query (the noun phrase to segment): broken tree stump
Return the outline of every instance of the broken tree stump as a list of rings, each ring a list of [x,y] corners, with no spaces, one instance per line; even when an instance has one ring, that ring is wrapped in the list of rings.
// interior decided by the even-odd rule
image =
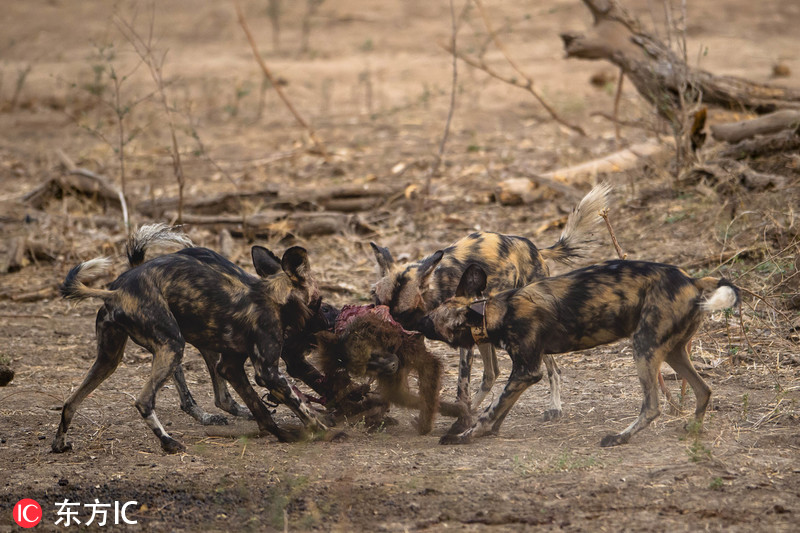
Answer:
[[[567,58],[595,60],[606,60],[618,66],[634,85],[641,96],[656,107],[659,114],[672,122],[679,121],[682,102],[681,94],[688,91],[702,95],[702,104],[731,109],[746,109],[760,114],[782,109],[800,110],[800,92],[779,86],[758,83],[732,76],[717,76],[706,71],[690,67],[674,52],[657,38],[645,32],[639,21],[614,0],[582,0],[594,17],[593,27],[586,32],[565,32],[561,34]]]

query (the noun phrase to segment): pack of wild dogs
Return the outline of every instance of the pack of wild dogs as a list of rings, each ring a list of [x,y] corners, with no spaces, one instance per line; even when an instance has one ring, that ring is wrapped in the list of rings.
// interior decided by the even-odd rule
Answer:
[[[216,407],[234,416],[255,419],[260,432],[272,434],[280,441],[337,438],[334,425],[357,419],[380,425],[392,404],[419,411],[415,422],[420,435],[431,432],[436,414],[457,419],[439,441],[443,444],[462,444],[486,434],[495,434],[521,394],[547,372],[551,393],[545,421],[561,417],[560,370],[553,356],[632,338],[634,361],[644,396],[639,416],[626,429],[603,437],[601,447],[625,443],[659,415],[658,374],[664,361],[689,383],[696,397],[695,423],[700,427],[712,392],[693,367],[687,347],[706,314],[738,305],[738,289],[727,280],[708,277],[694,279],[677,266],[644,261],[612,260],[551,277],[548,262],[569,263],[584,252],[607,201],[609,186],[597,185],[573,209],[556,244],[542,250],[527,238],[490,232],[475,232],[419,261],[400,265],[388,250],[371,242],[381,277],[372,287],[373,304],[333,307],[322,300],[307,251],[297,246],[286,249],[281,258],[262,246],[251,247],[254,276],[211,249],[197,247],[180,231],[161,224],[143,226],[130,237],[127,247],[128,269],[106,288],[94,288],[86,283],[108,271],[112,262],[105,257],[81,263],[69,272],[60,289],[64,299],[96,298],[103,301],[96,318],[97,355],[84,380],[65,402],[52,450],[59,453],[71,449],[66,434],[80,403],[117,369],[129,339],[153,354],[151,373],[134,404],[167,453],[185,450],[184,445],[168,434],[154,411],[157,392],[172,378],[183,410],[205,425],[228,423],[223,415],[206,413],[193,399],[183,374],[182,359],[186,342],[194,346],[204,358],[213,386]],[[455,401],[439,400],[443,363],[426,348],[426,339],[444,342],[459,350],[459,372]],[[513,367],[503,390],[484,409],[480,407],[498,377],[497,348],[507,351]],[[264,399],[287,407],[301,420],[302,427],[280,428]],[[483,377],[477,394],[471,399],[470,374],[475,345],[483,359]],[[180,251],[144,260],[148,248],[162,244],[181,246]],[[314,392],[303,393],[288,380],[279,366],[282,359],[287,373]],[[244,366],[250,360],[255,383],[269,392],[263,395],[256,391]],[[408,380],[411,373],[417,374],[418,390],[413,392]],[[229,383],[245,406],[238,404],[228,390]],[[315,350],[319,369],[306,359]]]

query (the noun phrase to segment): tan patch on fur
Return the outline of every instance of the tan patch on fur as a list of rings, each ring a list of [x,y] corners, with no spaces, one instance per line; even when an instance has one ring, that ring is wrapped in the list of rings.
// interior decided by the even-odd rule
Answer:
[[[273,300],[276,304],[282,306],[287,303],[293,288],[293,285],[289,277],[284,273],[279,273],[265,279],[264,281],[266,285],[268,297]]]

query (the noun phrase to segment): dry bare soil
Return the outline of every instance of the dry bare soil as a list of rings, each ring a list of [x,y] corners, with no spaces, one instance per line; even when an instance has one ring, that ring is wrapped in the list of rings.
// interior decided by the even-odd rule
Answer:
[[[171,384],[159,396],[158,413],[170,432],[187,445],[187,453],[166,456],[131,404],[149,371],[150,355],[131,344],[118,371],[84,403],[69,433],[75,450],[58,456],[49,451],[64,399],[78,385],[94,359],[94,303],[68,304],[56,297],[55,287],[74,263],[103,254],[114,256],[117,275],[124,267],[119,209],[71,194],[35,209],[19,199],[46,179],[64,174],[59,149],[78,165],[119,180],[118,157],[111,145],[119,141],[112,102],[111,65],[122,77],[121,103],[130,105],[154,91],[148,75],[113,22],[111,1],[32,0],[6,3],[0,27],[2,82],[0,89],[0,221],[7,264],[13,237],[37,238],[55,253],[0,277],[0,362],[16,370],[14,382],[0,390],[0,531],[16,530],[10,509],[21,498],[35,498],[45,509],[41,529],[58,529],[55,502],[137,501],[134,530],[331,530],[335,531],[476,530],[655,530],[796,531],[800,513],[800,421],[798,411],[798,168],[790,153],[759,164],[787,178],[781,187],[752,192],[737,185],[675,188],[670,150],[629,172],[583,178],[570,184],[584,192],[601,177],[614,184],[612,220],[628,257],[680,264],[695,274],[725,275],[769,302],[745,294],[744,335],[737,314],[709,317],[693,344],[693,360],[714,391],[703,433],[690,435],[684,428],[695,406],[690,392],[679,413],[669,410],[624,447],[599,448],[600,437],[624,427],[638,414],[641,396],[628,342],[558,357],[563,377],[564,418],[545,423],[546,382],[527,390],[498,434],[457,448],[437,444],[450,422],[440,418],[430,436],[417,436],[409,411],[392,411],[399,423],[374,432],[348,425],[346,441],[282,444],[269,437],[251,438],[255,423],[231,420],[230,436],[219,436],[182,413]],[[266,2],[242,2],[262,51],[300,112],[312,122],[332,155],[326,163],[261,77],[229,2],[158,2],[153,25],[159,51],[168,51],[164,69],[183,153],[189,199],[266,187],[315,189],[351,183],[373,183],[399,188],[424,182],[444,130],[452,74],[450,57],[437,45],[450,37],[448,2],[327,0],[311,20],[308,51],[299,54],[304,2],[284,2],[279,51],[274,51]],[[334,235],[294,237],[279,223],[253,240],[236,238],[231,256],[248,270],[249,247],[254,241],[280,252],[292,242],[307,247],[328,299],[337,304],[365,301],[376,275],[368,242],[373,239],[414,260],[478,228],[525,235],[544,247],[554,243],[574,199],[543,188],[538,202],[503,207],[491,198],[496,181],[515,176],[515,164],[544,172],[605,155],[616,149],[612,125],[592,112],[612,110],[615,71],[605,64],[563,61],[558,31],[587,27],[591,18],[578,0],[485,3],[508,49],[560,114],[587,129],[584,138],[552,121],[531,96],[459,63],[456,107],[441,176],[435,177],[427,205],[397,197],[358,215],[377,232],[368,236],[346,228]],[[783,62],[791,73],[779,83],[800,88],[797,27],[800,5],[785,0],[688,2],[689,61],[715,72],[768,82],[774,63]],[[127,185],[131,203],[176,195],[164,109],[150,97],[125,114]],[[622,118],[646,125],[622,130],[625,145],[642,141],[658,127],[651,110],[628,85],[622,98]],[[195,399],[214,412],[209,378],[198,352],[188,347],[184,360]],[[473,54],[487,41],[480,17],[472,9],[461,26],[459,41]],[[665,39],[661,3],[636,0],[625,4]],[[151,10],[145,2],[119,4],[116,12],[146,33]],[[454,396],[457,357],[452,350],[430,343],[447,367],[443,396]],[[217,249],[217,227],[187,226],[196,243]],[[595,249],[580,265],[616,256],[603,229]],[[491,49],[486,60],[512,77],[500,54]],[[593,88],[589,76],[605,70],[608,86]],[[241,204],[241,217],[263,210],[258,202]],[[511,367],[503,352],[497,394]],[[665,367],[668,386],[680,400],[680,385]],[[296,423],[285,408],[277,408],[280,423]],[[736,113],[713,112],[711,120],[730,120]],[[151,221],[133,208],[134,224]]]

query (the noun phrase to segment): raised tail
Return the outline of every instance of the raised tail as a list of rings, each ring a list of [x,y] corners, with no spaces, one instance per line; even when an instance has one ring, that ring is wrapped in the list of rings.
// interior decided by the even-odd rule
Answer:
[[[146,250],[151,246],[156,245],[178,245],[184,248],[192,247],[193,243],[183,232],[174,227],[161,223],[157,223],[142,226],[130,236],[127,243],[126,250],[129,266],[132,268],[137,266],[144,262]]]
[[[568,217],[566,224],[559,239],[553,246],[541,250],[541,254],[545,259],[549,259],[566,264],[570,263],[572,259],[581,255],[585,246],[590,242],[591,238],[590,230],[599,222],[600,218],[599,214],[607,208],[607,198],[612,186],[602,183],[595,186],[581,201]]]
[[[703,292],[713,291],[700,304],[701,308],[706,312],[710,312],[735,307],[740,303],[739,289],[727,280],[723,278],[719,279],[711,277],[705,277],[693,281],[695,286]]]
[[[85,285],[84,281],[94,278],[103,274],[110,268],[111,262],[110,258],[97,258],[82,263],[71,269],[59,289],[63,298],[67,299],[80,300],[92,297],[104,299],[112,295],[113,291],[101,289],[90,288]]]

